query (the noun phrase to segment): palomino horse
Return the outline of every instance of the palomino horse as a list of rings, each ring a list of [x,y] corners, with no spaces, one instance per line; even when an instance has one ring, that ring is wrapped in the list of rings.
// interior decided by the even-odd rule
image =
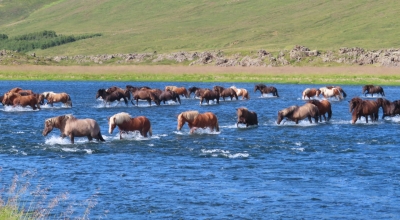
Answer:
[[[52,128],[56,128],[60,129],[62,139],[63,137],[69,136],[72,144],[74,144],[74,137],[87,137],[90,142],[94,138],[101,141],[105,141],[101,135],[100,128],[97,122],[93,119],[78,119],[71,115],[63,115],[61,116],[54,117],[45,120],[45,127],[42,133],[44,137],[54,129]]]
[[[303,91],[302,96],[302,97],[304,100],[307,96],[309,100],[310,98],[315,96],[318,97],[321,93],[322,92],[318,89],[312,88],[307,88]]]
[[[246,99],[248,100],[250,99],[249,94],[247,90],[243,88],[237,88],[234,86],[229,87],[236,91],[237,96],[242,96],[242,100]]]
[[[216,100],[216,103],[219,104],[219,97],[220,97],[218,92],[212,90],[206,89],[201,95],[202,90],[197,90],[195,94],[195,95],[200,97],[200,105],[202,105],[203,100],[206,100],[207,104],[209,104],[209,101],[212,100]]]
[[[118,127],[120,135],[120,139],[122,139],[122,133],[124,132],[135,131],[139,131],[140,133],[143,137],[147,137],[147,132],[151,137],[152,135],[152,130],[151,125],[149,119],[144,116],[140,116],[133,118],[127,113],[123,112],[116,114],[108,118],[109,130],[110,135],[116,127]]]
[[[53,103],[61,102],[67,106],[73,107],[72,106],[72,102],[70,97],[71,96],[66,93],[61,93],[47,92],[43,92],[42,94],[49,104],[53,107]]]
[[[237,124],[237,128],[239,123],[246,124],[246,128],[247,127],[250,125],[258,125],[258,121],[256,112],[250,111],[246,108],[242,107],[237,109],[237,115],[238,119]]]
[[[318,119],[319,113],[318,107],[313,104],[309,103],[305,103],[304,105],[299,107],[298,105],[291,106],[282,110],[278,112],[277,124],[280,124],[281,122],[284,118],[288,118],[289,120],[294,121],[298,125],[298,121],[303,119],[308,118],[310,123],[312,123],[311,117],[315,119],[315,123],[318,123]]]
[[[3,105],[13,105],[14,107],[19,106],[24,107],[28,106],[32,107],[33,110],[40,109],[40,100],[35,96],[37,95],[31,95],[23,96],[18,93],[10,92],[12,93],[7,93],[4,95],[3,102],[2,100]]]
[[[255,93],[258,89],[260,91],[262,95],[265,94],[272,93],[273,96],[279,97],[278,92],[276,88],[272,86],[269,87],[264,84],[258,84],[254,86],[254,91]]]
[[[118,91],[116,91],[109,93],[104,89],[100,89],[97,91],[96,98],[97,99],[100,97],[102,97],[104,103],[110,105],[110,103],[114,101],[118,101],[117,105],[119,104],[121,99],[123,99],[125,103],[126,106],[128,106],[128,101],[125,95],[122,93]]]
[[[367,124],[368,122],[368,116],[370,116],[372,122],[378,120],[379,108],[380,108],[382,103],[379,103],[375,101],[371,100],[363,100],[359,97],[355,97],[349,101],[349,111],[352,112],[352,124],[353,124],[359,119],[363,116],[365,117],[366,121]]]
[[[154,103],[158,106],[160,105],[160,101],[159,96],[150,90],[146,90],[147,89],[143,90],[139,90],[133,93],[133,96],[131,101],[134,106],[134,102],[132,101],[136,100],[136,104],[138,107],[138,103],[139,99],[142,100],[147,100],[149,104],[150,105],[151,105],[151,101],[156,102]]]
[[[385,96],[385,94],[383,88],[380,86],[369,85],[365,85],[364,87],[363,85],[362,92],[364,95],[365,97],[367,94],[371,94],[373,98],[373,94],[376,93],[382,95],[380,96]]]
[[[159,95],[160,103],[162,100],[165,105],[165,101],[172,100],[175,102],[179,102],[180,105],[181,103],[180,97],[176,92],[170,90],[164,91]]]
[[[331,87],[327,88],[329,87],[322,87],[318,90],[320,90],[322,95],[326,98],[329,98],[334,97],[338,100],[342,100],[344,98],[342,94],[339,90],[339,89]]]
[[[230,88],[226,88],[226,90],[224,87],[220,86],[214,86],[213,89],[214,91],[218,92],[220,97],[222,97],[225,102],[225,97],[230,97],[232,101],[233,97],[235,97],[237,101],[238,99],[238,97],[234,89]]]
[[[323,116],[325,121],[329,121],[332,115],[332,111],[331,104],[328,100],[324,100],[320,101],[316,100],[311,100],[307,102],[310,103],[311,103],[318,107],[319,113],[319,118],[321,123],[322,121],[322,116]],[[327,112],[328,114],[328,120],[325,115]]]
[[[178,119],[177,130],[181,130],[181,129],[186,122],[187,122],[190,129],[190,133],[192,134],[197,128],[210,128],[211,132],[215,129],[218,133],[219,131],[219,127],[218,120],[216,116],[216,115],[211,112],[208,112],[201,114],[197,111],[186,111],[178,115]]]
[[[382,107],[383,112],[382,119],[384,119],[384,117],[388,116],[392,117],[396,115],[396,114],[400,114],[400,101],[398,100],[391,102],[388,100],[383,98],[379,98],[375,101]]]

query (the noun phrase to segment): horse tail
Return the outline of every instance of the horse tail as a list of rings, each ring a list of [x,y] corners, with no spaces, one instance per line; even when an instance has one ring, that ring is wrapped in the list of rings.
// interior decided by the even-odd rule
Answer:
[[[276,96],[279,97],[278,92],[277,88],[276,90],[275,88]]]
[[[105,141],[102,136],[101,133],[101,132],[99,129],[98,136],[99,140],[104,142]]]
[[[332,110],[330,109],[329,108],[327,121],[329,121],[331,118],[332,114]]]
[[[246,91],[244,96],[242,96],[247,98],[245,99],[250,99],[249,93]]]
[[[347,96],[347,95],[343,89],[341,89],[342,94],[343,92],[343,97],[346,98]]]
[[[70,95],[66,95],[68,96],[67,103],[68,105],[72,107],[72,101]]]
[[[219,132],[219,128],[218,119],[216,121],[215,128],[217,132]]]

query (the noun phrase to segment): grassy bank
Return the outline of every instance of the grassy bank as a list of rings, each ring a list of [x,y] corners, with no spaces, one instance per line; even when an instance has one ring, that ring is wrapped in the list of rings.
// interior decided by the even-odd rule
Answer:
[[[239,82],[264,83],[316,84],[362,85],[365,84],[388,85],[400,85],[400,69],[396,68],[370,67],[309,67],[278,67],[274,68],[258,67],[253,68],[243,67],[231,67],[227,68],[219,67],[208,67],[204,66],[200,67],[174,66],[103,66],[99,67],[71,66],[3,66],[0,70],[0,80],[37,80],[70,81],[124,81],[128,82],[143,81],[172,82]]]

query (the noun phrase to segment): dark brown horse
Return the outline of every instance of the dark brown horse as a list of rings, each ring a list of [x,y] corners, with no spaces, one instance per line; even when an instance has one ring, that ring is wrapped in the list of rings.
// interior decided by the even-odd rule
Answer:
[[[302,97],[304,100],[307,96],[309,100],[310,98],[315,96],[318,97],[321,93],[322,92],[318,89],[312,88],[307,88],[303,91],[302,96]]]
[[[258,121],[256,112],[250,111],[246,108],[242,107],[237,109],[237,115],[238,119],[237,124],[237,128],[239,123],[246,124],[246,128],[247,127],[250,125],[258,125]]]
[[[399,100],[393,101],[395,102],[391,102],[388,100],[383,98],[379,98],[375,101],[382,107],[383,112],[382,119],[384,119],[384,117],[388,116],[392,117],[398,114],[400,114],[400,102]]]
[[[311,103],[318,107],[319,113],[319,118],[321,123],[322,121],[322,116],[323,116],[325,121],[329,121],[331,119],[332,113],[331,103],[327,100],[317,101],[319,100],[311,100],[307,102],[310,103]],[[326,118],[325,114],[328,113],[328,118]]]
[[[119,91],[122,94],[124,94],[128,101],[129,100],[131,99],[131,95],[130,90],[126,89],[122,89],[122,88],[115,86],[113,86],[111,87],[107,89],[106,88],[106,92],[111,93],[115,91]]]
[[[299,120],[303,119],[308,118],[310,123],[312,123],[311,117],[315,119],[315,123],[318,123],[318,119],[319,113],[318,107],[313,104],[309,103],[306,103],[302,106],[296,106],[298,105],[291,106],[282,110],[278,112],[277,124],[280,124],[283,119],[286,118],[298,124]]]
[[[181,129],[186,122],[187,122],[190,129],[190,133],[192,134],[197,128],[205,128],[209,127],[212,132],[214,129],[218,132],[219,131],[219,127],[218,120],[216,116],[216,115],[211,112],[208,112],[201,114],[197,111],[185,111],[187,112],[182,112],[178,117],[177,122],[178,120],[177,129],[177,130],[181,130]]]
[[[225,88],[221,86],[214,86],[213,89],[214,91],[218,92],[220,97],[222,97],[225,102],[225,97],[230,97],[232,101],[233,97],[235,97],[237,101],[238,99],[238,97],[234,89],[230,88]]]
[[[201,95],[202,90],[197,90],[195,94],[195,95],[200,97],[200,105],[202,104],[203,100],[206,100],[207,104],[209,104],[209,101],[212,100],[212,101],[216,99],[216,103],[219,104],[219,97],[220,97],[218,92],[209,89],[205,89],[203,93]]]
[[[135,87],[131,85],[126,85],[126,90],[129,90],[132,94],[137,91],[143,89],[151,89],[150,87],[146,86],[139,87]]]
[[[160,101],[164,101],[163,102],[165,105],[165,101],[172,100],[175,102],[179,102],[180,105],[181,103],[180,97],[176,92],[172,91],[168,90],[169,91],[163,91],[159,96]]]
[[[109,104],[114,101],[118,101],[117,105],[119,104],[121,99],[123,99],[125,103],[126,106],[128,106],[128,101],[125,95],[125,94],[122,93],[118,91],[115,91],[110,93],[108,92],[104,89],[100,89],[97,91],[96,98],[97,99],[101,96],[105,104],[109,103],[107,104],[111,105]]]
[[[258,89],[260,91],[262,95],[265,94],[273,93],[271,94],[274,96],[279,97],[278,92],[278,91],[275,87],[271,86],[269,86],[269,87],[264,84],[258,84],[254,86],[254,91],[255,93]]]
[[[192,94],[193,92],[195,97],[198,96],[198,97],[203,93],[204,93],[205,90],[207,90],[207,88],[191,87],[188,88],[188,94],[190,99],[191,92]],[[196,94],[196,93],[199,89],[199,93],[198,93],[199,95]]]
[[[371,94],[373,98],[373,95],[374,93],[379,94],[382,96],[386,96],[385,95],[383,88],[380,86],[369,85],[365,85],[364,87],[363,85],[362,92],[364,95],[365,97],[367,94]]]
[[[149,89],[145,89],[143,90],[139,90],[133,93],[133,96],[131,101],[134,106],[134,102],[132,101],[136,100],[136,104],[138,107],[138,103],[139,99],[142,100],[147,100],[150,106],[151,106],[151,101],[152,101],[158,106],[160,105],[160,101],[159,96],[150,90]]]
[[[110,135],[117,126],[120,131],[120,139],[122,139],[122,134],[123,132],[134,131],[139,131],[140,133],[143,137],[147,137],[147,132],[151,137],[152,135],[152,131],[151,124],[149,120],[149,119],[144,116],[140,116],[133,118],[127,113],[124,112],[113,115],[113,116],[108,118],[109,130]]]
[[[378,120],[379,108],[381,107],[380,103],[377,102],[372,100],[363,100],[359,97],[355,97],[349,101],[349,109],[351,113],[352,111],[352,124],[353,124],[359,119],[363,116],[365,117],[366,121],[367,124],[368,122],[368,116],[370,116],[372,122]]]

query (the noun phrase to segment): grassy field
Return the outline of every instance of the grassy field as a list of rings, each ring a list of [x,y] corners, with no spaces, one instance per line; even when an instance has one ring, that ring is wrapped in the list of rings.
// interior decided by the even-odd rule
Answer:
[[[216,67],[197,66],[193,67],[178,66],[81,66],[4,66],[0,70],[0,80],[50,80],[83,81],[124,81],[128,82],[143,81],[174,82],[245,82],[274,84],[279,83],[310,84],[316,84],[357,85],[373,84],[382,85],[400,85],[400,69],[395,68],[373,67],[276,67],[272,68],[258,67],[230,67],[226,68]]]
[[[324,50],[337,49],[341,47],[360,47],[368,49],[374,49],[400,47],[398,38],[400,30],[399,15],[400,2],[387,0],[375,1],[369,0],[337,1],[279,0],[254,0],[250,1],[240,0],[215,1],[207,0],[196,1],[184,0],[145,1],[131,0],[45,0],[15,1],[0,1],[0,32],[12,36],[45,30],[53,30],[60,34],[69,35],[73,34],[102,33],[102,37],[84,40],[44,50],[34,51],[39,55],[63,55],[150,52],[156,51],[161,53],[177,51],[190,51],[223,50],[229,53],[245,53],[260,49],[275,51],[292,48],[296,45],[304,45],[311,49]]]

